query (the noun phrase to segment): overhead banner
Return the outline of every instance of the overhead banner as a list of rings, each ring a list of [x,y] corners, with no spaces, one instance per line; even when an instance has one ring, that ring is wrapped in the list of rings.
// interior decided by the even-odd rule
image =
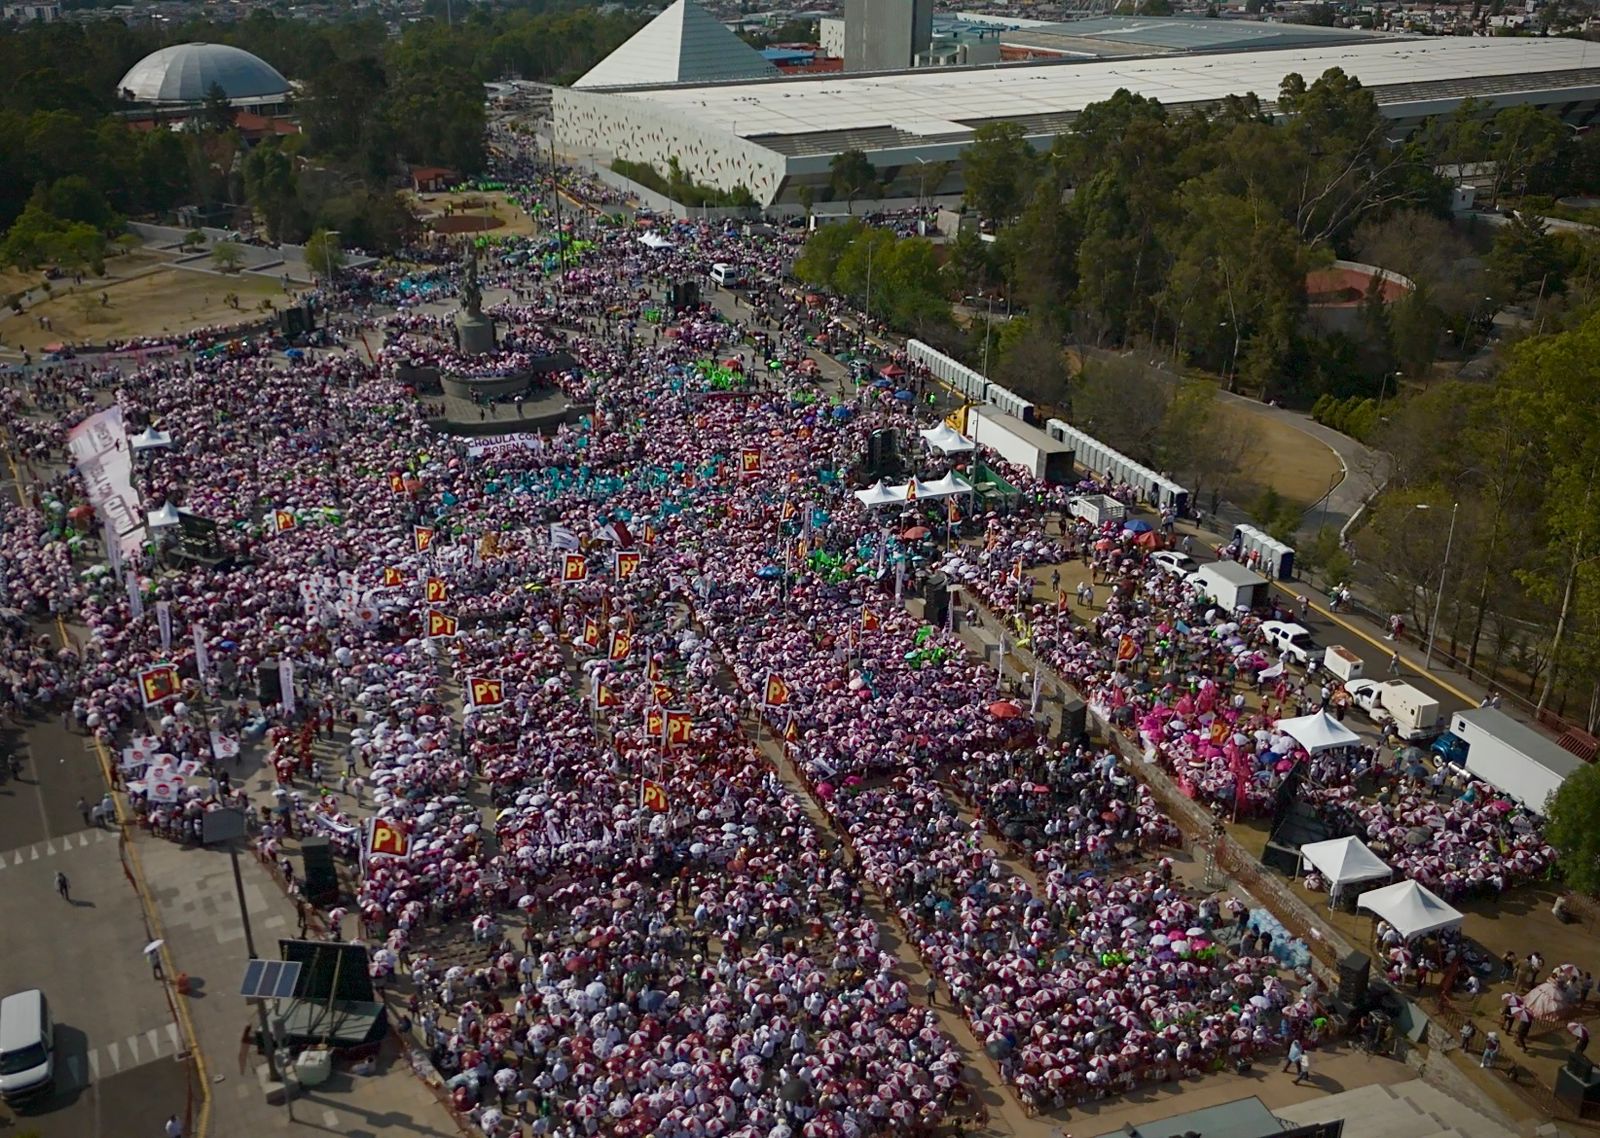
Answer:
[[[138,496],[132,485],[132,454],[124,427],[121,407],[113,406],[82,421],[68,431],[69,447],[75,468],[83,482],[90,502],[116,535],[120,554],[127,556],[138,553],[145,539],[144,520]]]
[[[296,700],[294,684],[294,666],[291,660],[287,658],[281,658],[278,662],[282,709],[286,715],[293,715],[296,708]]]
[[[516,433],[486,439],[469,444],[467,448],[467,456],[471,459],[495,458],[522,452],[539,452],[544,449],[545,440],[542,435],[534,433]]]

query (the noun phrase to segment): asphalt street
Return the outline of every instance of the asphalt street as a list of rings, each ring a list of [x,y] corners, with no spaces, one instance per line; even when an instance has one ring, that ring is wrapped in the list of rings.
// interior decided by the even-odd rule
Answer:
[[[171,1113],[185,1114],[189,1064],[162,984],[156,981],[142,951],[148,939],[141,900],[124,872],[115,830],[87,826],[75,806],[79,795],[96,802],[102,787],[99,765],[83,736],[69,733],[56,721],[35,724],[23,737],[25,764],[22,778],[0,787],[0,927],[0,995],[34,987],[45,991],[57,1024],[56,1082],[51,1094],[14,1108],[0,1107],[0,1131],[36,1132],[43,1138],[96,1138],[161,1133],[161,1125]],[[70,902],[56,895],[55,874],[65,872],[70,884]]]

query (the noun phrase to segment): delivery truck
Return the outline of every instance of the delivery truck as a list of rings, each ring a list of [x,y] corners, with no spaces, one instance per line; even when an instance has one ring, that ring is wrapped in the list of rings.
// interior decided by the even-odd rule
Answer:
[[[1362,677],[1365,662],[1352,651],[1341,645],[1328,645],[1325,650],[1322,663],[1325,670],[1347,684]]]
[[[1219,561],[1202,565],[1188,580],[1203,595],[1222,608],[1230,612],[1242,609],[1254,609],[1265,606],[1271,586],[1266,579],[1233,561]]]
[[[1441,710],[1437,700],[1418,689],[1400,680],[1357,679],[1344,685],[1353,703],[1376,723],[1383,724],[1392,722],[1399,737],[1409,742],[1421,742],[1437,737],[1443,729]]]
[[[1431,748],[1444,762],[1465,768],[1471,775],[1488,783],[1532,811],[1543,815],[1548,799],[1569,775],[1580,769],[1583,761],[1537,731],[1494,708],[1478,708],[1457,712],[1450,717],[1448,731],[1437,739]]]
[[[1051,483],[1065,483],[1074,479],[1073,447],[1051,437],[1042,430],[1012,415],[1001,412],[990,406],[975,406],[968,410],[967,428],[970,435],[976,442],[995,451],[1001,458],[1024,469],[1035,478]]]
[[[1111,522],[1122,522],[1127,516],[1126,507],[1119,501],[1107,495],[1095,494],[1075,496],[1068,502],[1068,510],[1071,516],[1084,520],[1097,528]]]

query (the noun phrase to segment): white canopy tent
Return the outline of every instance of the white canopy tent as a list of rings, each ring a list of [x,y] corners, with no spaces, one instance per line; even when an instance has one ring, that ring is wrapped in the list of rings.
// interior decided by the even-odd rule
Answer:
[[[971,484],[952,470],[942,478],[926,484],[927,496],[940,498],[973,493],[974,489]]]
[[[135,451],[167,448],[172,445],[172,436],[168,433],[156,430],[152,425],[129,440],[130,447]]]
[[[1278,732],[1289,736],[1309,753],[1313,755],[1323,751],[1358,745],[1361,738],[1325,711],[1295,718],[1280,720],[1275,727]]]
[[[930,448],[945,454],[964,453],[974,450],[977,444],[944,422],[934,427],[919,432],[924,441]]]
[[[1337,899],[1344,885],[1391,876],[1393,870],[1357,837],[1346,837],[1302,845],[1299,852],[1302,864],[1309,864],[1328,878],[1330,898]]]
[[[147,512],[147,526],[154,529],[172,527],[180,524],[180,518],[179,511],[170,501],[158,510]]]
[[[881,480],[874,485],[864,490],[855,491],[854,495],[866,508],[871,509],[905,500],[903,488],[886,486]]]
[[[1393,926],[1406,941],[1429,933],[1461,925],[1463,915],[1425,887],[1414,881],[1408,880],[1363,893],[1357,906],[1370,911]]]
[[[647,232],[638,237],[638,242],[652,249],[670,249],[675,248],[674,243],[659,234],[652,232]]]

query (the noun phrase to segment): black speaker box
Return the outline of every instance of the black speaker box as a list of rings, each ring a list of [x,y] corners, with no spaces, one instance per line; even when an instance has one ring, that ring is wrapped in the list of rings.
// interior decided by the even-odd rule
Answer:
[[[1064,696],[1058,737],[1064,741],[1075,741],[1088,738],[1088,713],[1085,701],[1071,694]]]
[[[304,867],[304,891],[307,898],[318,904],[338,897],[338,886],[331,842],[327,837],[306,837],[300,842]]]
[[[1275,841],[1269,841],[1263,851],[1261,858],[1263,865],[1293,876],[1298,870],[1300,859],[1297,848]]]
[[[950,602],[948,589],[949,581],[947,575],[941,572],[934,572],[925,580],[923,589],[924,603],[924,622],[940,628],[946,621]]]
[[[1357,1008],[1362,1007],[1366,1000],[1370,976],[1371,962],[1367,955],[1358,951],[1353,951],[1339,962],[1339,980],[1338,995],[1341,1000]]]
[[[269,657],[257,665],[257,697],[263,707],[282,702],[282,690],[278,662],[275,657]]]

